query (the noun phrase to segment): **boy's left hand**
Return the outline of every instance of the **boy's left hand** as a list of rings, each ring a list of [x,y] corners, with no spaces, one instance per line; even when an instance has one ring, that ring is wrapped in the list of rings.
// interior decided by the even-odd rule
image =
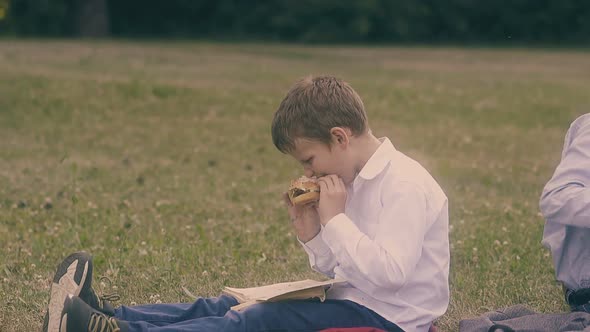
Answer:
[[[329,175],[317,179],[320,187],[320,196],[319,203],[317,206],[318,213],[320,217],[321,224],[325,226],[334,216],[345,212],[345,206],[347,195],[346,187],[342,179],[336,175]]]

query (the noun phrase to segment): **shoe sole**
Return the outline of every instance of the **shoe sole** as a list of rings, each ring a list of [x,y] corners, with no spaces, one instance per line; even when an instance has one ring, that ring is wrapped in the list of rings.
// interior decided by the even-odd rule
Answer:
[[[60,327],[60,331],[58,332],[67,332],[67,314],[65,314],[61,319]]]
[[[73,295],[78,296],[83,289],[89,286],[85,284],[88,273],[92,273],[91,268],[91,256],[85,253],[76,253],[69,256],[58,266],[57,271],[54,277],[51,289],[51,296],[48,311],[47,310],[48,319],[47,330],[44,332],[60,332],[60,327],[62,319],[61,315],[63,310],[65,300],[68,295]]]

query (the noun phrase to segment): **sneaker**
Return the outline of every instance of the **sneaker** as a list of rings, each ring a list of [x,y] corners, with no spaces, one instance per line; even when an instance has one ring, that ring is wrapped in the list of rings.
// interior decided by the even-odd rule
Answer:
[[[102,311],[107,314],[114,315],[114,310],[112,306],[109,302],[99,298],[91,287],[92,275],[92,258],[87,252],[78,252],[70,255],[58,266],[51,288],[51,295],[48,309],[45,316],[43,326],[43,332],[58,332],[60,316],[63,309],[63,305],[66,297],[71,294],[80,297],[95,309]]]
[[[95,292],[93,288],[89,287],[88,289],[83,289],[79,296],[80,298],[94,309],[99,311],[109,316],[115,316],[114,306],[108,301],[111,300],[115,301],[119,299],[118,295],[113,293],[113,294],[104,295],[99,297]]]
[[[59,332],[82,332],[86,331],[91,332],[128,332],[128,327],[126,323],[96,310],[91,307],[79,297],[69,295],[71,296],[66,296],[59,322]]]

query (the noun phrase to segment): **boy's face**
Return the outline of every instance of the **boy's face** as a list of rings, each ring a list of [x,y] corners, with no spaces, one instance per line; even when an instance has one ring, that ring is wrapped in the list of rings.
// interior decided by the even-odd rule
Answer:
[[[304,170],[304,174],[308,177],[320,177],[333,174],[342,178],[345,184],[350,184],[354,179],[354,171],[350,161],[347,144],[343,145],[339,143],[336,138],[330,146],[325,143],[315,140],[302,138],[295,141],[295,148],[289,154],[303,166]]]

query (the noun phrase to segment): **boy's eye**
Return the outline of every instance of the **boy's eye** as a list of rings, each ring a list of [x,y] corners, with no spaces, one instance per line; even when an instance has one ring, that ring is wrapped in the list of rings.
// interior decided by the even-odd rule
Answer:
[[[307,165],[311,164],[311,163],[313,159],[313,157],[311,157],[307,159],[302,162],[302,163]]]

